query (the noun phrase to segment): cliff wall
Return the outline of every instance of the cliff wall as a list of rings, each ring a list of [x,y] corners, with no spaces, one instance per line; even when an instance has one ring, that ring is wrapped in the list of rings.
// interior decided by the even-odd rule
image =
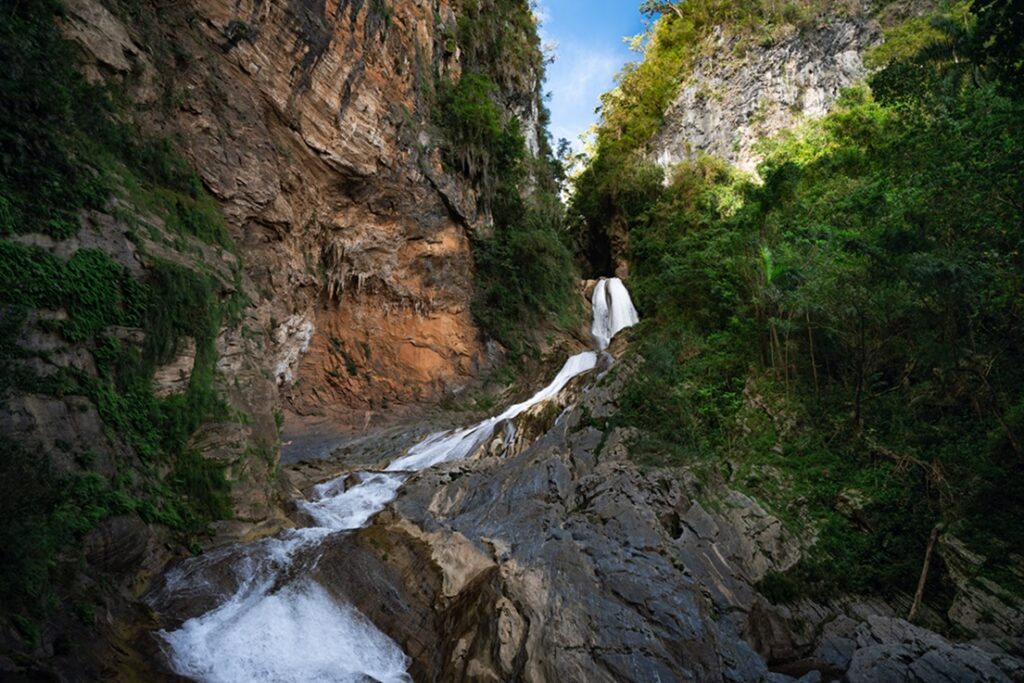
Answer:
[[[98,178],[90,195],[65,207],[39,199],[64,222],[40,220],[32,212],[33,177],[15,194],[19,171],[8,146],[43,168],[50,160],[31,157],[32,140],[5,129],[0,188],[0,273],[6,291],[0,299],[0,431],[16,451],[3,466],[5,481],[25,478],[24,493],[5,504],[5,539],[28,552],[13,555],[1,574],[6,616],[17,613],[21,630],[4,630],[1,644],[86,679],[122,656],[111,643],[132,652],[132,629],[147,623],[132,600],[170,558],[188,549],[265,535],[291,524],[282,509],[291,492],[279,476],[280,429],[284,415],[329,416],[333,424],[363,426],[375,411],[436,400],[465,386],[501,360],[501,347],[486,342],[469,308],[475,292],[472,238],[493,222],[477,179],[445,162],[438,116],[440,83],[457,82],[467,53],[459,41],[473,25],[461,2],[364,0],[251,2],[122,2],[115,0],[38,1],[12,12],[10,29],[32,29],[24,45],[4,45],[26,70],[43,58],[60,61],[60,81],[30,78],[14,66],[4,74],[3,87],[36,87],[24,100],[66,90],[85,113],[66,131],[48,118],[35,122],[42,134],[74,138],[59,143],[80,178]],[[539,92],[538,60],[509,63],[491,98],[503,120],[519,119],[525,146],[536,155],[546,143]],[[492,28],[535,51],[533,22],[499,23]],[[92,655],[57,652],[55,642],[98,642]],[[3,125],[26,115],[9,99]],[[89,604],[88,617],[76,621],[71,604]],[[55,615],[40,598],[65,601]],[[526,3],[513,3],[517,17],[530,16]],[[474,12],[499,11],[486,2],[473,4]],[[55,24],[73,47],[50,35]]]
[[[802,30],[792,26],[783,29],[780,36],[762,44],[748,45],[750,38],[739,38],[718,26],[706,40],[708,44],[665,114],[665,124],[651,142],[652,155],[660,166],[666,168],[702,153],[725,159],[742,170],[753,172],[760,159],[756,146],[759,141],[792,127],[803,119],[819,118],[829,111],[843,89],[861,80],[866,75],[863,54],[882,39],[877,23],[864,16],[836,17]]]

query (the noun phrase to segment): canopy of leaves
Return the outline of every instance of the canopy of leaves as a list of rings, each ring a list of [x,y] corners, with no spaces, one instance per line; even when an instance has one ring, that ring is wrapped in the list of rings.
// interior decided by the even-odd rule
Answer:
[[[961,7],[902,32],[913,45],[891,45],[871,86],[847,91],[832,114],[766,144],[758,183],[713,159],[699,159],[674,169],[667,187],[661,171],[627,155],[610,167],[621,180],[613,191],[581,186],[582,211],[607,225],[615,215],[629,231],[632,291],[644,317],[635,348],[643,361],[626,389],[620,421],[643,429],[634,446],[642,460],[654,463],[687,464],[752,492],[792,524],[816,529],[817,549],[786,579],[804,593],[913,591],[931,527],[941,522],[987,559],[982,572],[1021,594],[1023,587],[1009,568],[1024,539],[1024,526],[1010,512],[1024,505],[1024,366],[1020,342],[1024,334],[1024,103],[1007,84],[1013,67],[977,50],[979,18]],[[839,513],[841,499],[859,495],[865,503],[857,514]],[[927,594],[944,608],[940,569]],[[588,184],[609,177],[592,164]]]

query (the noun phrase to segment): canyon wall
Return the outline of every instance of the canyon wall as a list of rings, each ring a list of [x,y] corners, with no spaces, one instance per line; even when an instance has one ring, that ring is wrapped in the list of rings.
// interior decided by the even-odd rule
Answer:
[[[265,428],[258,449],[268,452],[263,469],[235,473],[235,506],[238,520],[256,521],[272,507],[267,483],[277,457],[272,415],[283,407],[300,416],[329,416],[333,424],[363,426],[372,413],[403,404],[433,401],[464,386],[500,360],[500,349],[486,345],[469,309],[474,289],[470,236],[490,221],[472,181],[442,165],[435,115],[437,81],[459,79],[462,53],[455,38],[461,6],[447,1],[390,3],[379,0],[144,4],[132,9],[95,0],[72,0],[62,21],[63,31],[83,47],[87,77],[126,93],[135,119],[146,133],[174,139],[221,208],[238,253],[197,254],[197,269],[217,269],[219,263],[234,263],[239,273],[224,278],[242,289],[247,301],[242,325],[222,328],[218,341],[218,370],[235,406]],[[535,153],[545,133],[537,117],[540,73],[524,73],[502,86],[497,98],[522,119],[526,143]],[[242,452],[253,447],[251,434],[213,433],[199,445],[208,456],[238,466]],[[156,377],[187,385],[191,367],[187,350]],[[113,221],[106,224],[115,241],[124,241],[124,228]],[[235,456],[216,454],[237,443]]]
[[[278,474],[282,419],[325,418],[339,428],[364,426],[372,414],[448,397],[502,361],[502,348],[486,341],[469,309],[475,290],[471,238],[492,223],[475,181],[443,160],[437,89],[461,76],[465,54],[458,37],[469,19],[459,0],[317,0],[178,2],[67,0],[60,9],[37,1],[26,10],[43,33],[51,19],[81,54],[80,72],[112,102],[110,117],[139,138],[110,144],[140,158],[81,157],[116,185],[105,198],[92,200],[63,235],[34,224],[1,225],[4,282],[31,278],[24,264],[42,263],[75,277],[78,260],[104,268],[102,277],[119,283],[109,309],[72,336],[78,309],[104,308],[103,301],[44,302],[31,283],[2,299],[2,376],[18,378],[0,393],[0,430],[19,450],[4,474],[39,467],[41,524],[49,524],[64,497],[88,510],[91,517],[59,537],[59,557],[44,566],[67,568],[68,582],[53,585],[57,596],[104,606],[102,619],[75,622],[69,602],[54,615],[46,608],[25,621],[28,637],[5,631],[0,641],[86,679],[98,672],[82,665],[90,657],[54,651],[55,641],[98,642],[90,665],[124,659],[110,643],[131,652],[131,629],[146,623],[133,599],[169,559],[185,550],[270,534],[291,523],[282,510],[291,492]],[[526,147],[535,155],[544,145],[539,71],[505,65],[515,74],[499,83],[492,96],[502,117],[519,117]],[[153,157],[158,176],[169,163],[178,179],[196,171],[196,184],[173,191],[134,172]],[[494,28],[535,49],[535,27],[528,21]],[[143,314],[130,307],[136,291],[152,294]],[[472,4],[474,11],[497,11],[486,2]],[[525,2],[516,16],[531,16]]]
[[[165,131],[177,134],[206,185],[221,203],[254,287],[253,312],[268,337],[264,360],[290,405],[300,414],[328,411],[343,417],[351,410],[432,398],[464,384],[491,363],[468,309],[473,290],[469,232],[485,222],[472,184],[442,168],[430,115],[435,79],[459,77],[459,48],[451,41],[459,8],[448,2],[339,1],[335,2],[216,2],[158,8],[136,27],[138,45],[161,46],[156,54],[139,57],[139,68],[124,75],[125,82],[154,82],[168,103],[153,117]],[[536,73],[529,91],[517,95],[528,100],[534,96]]]

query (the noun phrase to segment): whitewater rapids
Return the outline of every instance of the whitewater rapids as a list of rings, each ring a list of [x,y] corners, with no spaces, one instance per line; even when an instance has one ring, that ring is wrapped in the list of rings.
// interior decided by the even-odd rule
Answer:
[[[619,278],[601,279],[594,289],[592,332],[597,350],[571,356],[553,380],[529,399],[510,407],[500,414],[463,429],[432,434],[387,466],[386,471],[348,474],[314,487],[313,500],[298,503],[314,519],[316,526],[284,532],[275,538],[217,551],[211,555],[237,554],[231,565],[238,587],[210,611],[188,620],[175,630],[159,632],[174,672],[207,683],[352,683],[369,679],[387,683],[410,683],[409,659],[398,645],[352,606],[337,602],[326,590],[305,576],[320,558],[310,554],[329,536],[361,528],[394,499],[405,480],[419,470],[466,457],[493,435],[498,425],[557,395],[574,378],[595,368],[599,357],[619,331],[637,323],[639,318],[626,288]],[[187,592],[203,581],[204,556],[199,556],[168,574],[164,593]]]

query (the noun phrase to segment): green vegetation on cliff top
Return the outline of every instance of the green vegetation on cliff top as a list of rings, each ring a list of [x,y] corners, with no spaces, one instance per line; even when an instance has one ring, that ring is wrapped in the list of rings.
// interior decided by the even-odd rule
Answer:
[[[546,137],[547,114],[540,99],[544,64],[531,8],[525,0],[467,0],[459,17],[457,41],[464,54],[462,76],[455,82],[439,78],[435,119],[444,135],[442,154],[448,167],[469,177],[477,186],[483,207],[490,212],[493,225],[472,235],[476,294],[472,312],[486,333],[503,344],[515,360],[537,342],[535,331],[539,326],[553,324],[568,328],[575,324],[579,309],[575,293],[576,272],[564,210],[558,195],[562,171]],[[515,112],[530,112],[536,105],[540,110],[538,150],[535,156],[528,151],[522,126]]]
[[[778,599],[803,594],[914,592],[932,527],[941,525],[987,559],[980,571],[1022,594],[1012,569],[1024,544],[1024,527],[1017,513],[1024,505],[1024,208],[1024,136],[1020,49],[1006,40],[1002,3],[957,4],[937,16],[894,31],[867,86],[848,91],[830,115],[766,143],[758,180],[744,176],[719,161],[705,157],[664,172],[640,155],[680,72],[660,72],[682,61],[665,61],[670,37],[689,31],[688,4],[656,24],[644,64],[628,69],[605,111],[595,157],[577,183],[574,210],[604,231],[616,220],[628,229],[631,287],[643,317],[632,348],[642,361],[626,389],[617,423],[642,428],[633,450],[647,464],[690,466],[754,494],[793,527],[814,529],[818,540],[806,559],[784,577],[774,576],[764,589]],[[925,598],[940,608],[949,595],[946,575],[939,561],[932,571]]]

